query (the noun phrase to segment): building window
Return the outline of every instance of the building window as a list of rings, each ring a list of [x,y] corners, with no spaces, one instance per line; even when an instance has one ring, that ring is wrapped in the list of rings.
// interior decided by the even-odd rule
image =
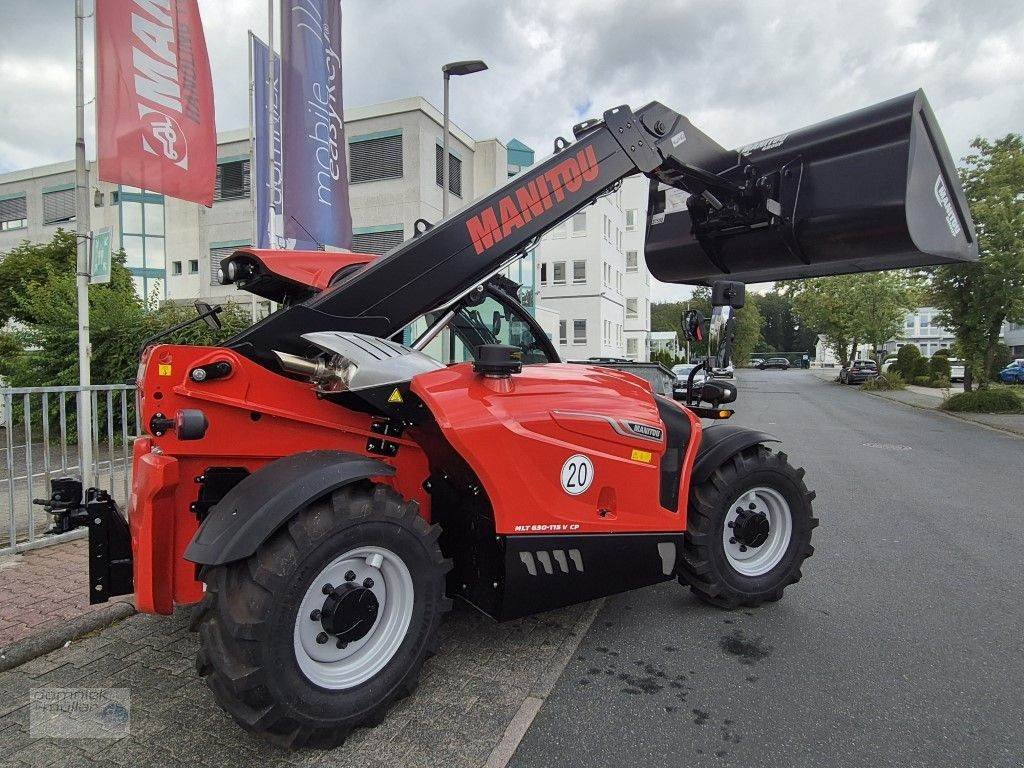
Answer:
[[[26,196],[24,194],[17,196],[11,196],[6,198],[0,198],[0,231],[5,231],[23,228],[27,226],[27,217]]]
[[[382,255],[404,242],[404,230],[401,226],[395,225],[387,228],[374,228],[362,231],[354,230],[352,241],[352,251],[358,253]]]
[[[637,216],[638,212],[637,209],[627,209],[625,213],[626,231],[635,231],[637,227]]]
[[[638,353],[638,343],[636,337],[632,338],[627,338],[626,343],[626,351],[627,357],[636,357]]]
[[[220,266],[222,261],[241,248],[245,248],[251,245],[247,242],[236,243],[223,245],[213,245],[210,249],[210,285],[220,285]]]
[[[615,232],[616,234],[616,247],[619,252],[622,252],[622,230],[616,228]]]
[[[565,227],[564,223],[556,226],[550,230],[550,239],[565,239]]]
[[[586,261],[573,261],[573,283],[577,284],[586,283]]]
[[[172,261],[172,275],[176,276],[180,276],[182,273],[182,261]]]
[[[553,262],[553,285],[566,285],[566,266],[565,262]]]
[[[199,263],[198,259],[188,260],[188,274],[199,274]]]
[[[132,187],[119,187],[117,191],[118,217],[121,234],[121,245],[126,255],[126,266],[131,273],[139,296],[145,300],[148,308],[150,300],[164,298],[166,273],[165,230],[163,196]]]
[[[627,273],[634,273],[638,271],[638,252],[634,250],[626,251],[625,258]]]
[[[574,320],[573,322],[574,334],[573,343],[579,345],[587,343],[587,324],[586,320]]]
[[[573,215],[571,220],[572,232],[572,237],[580,237],[586,235],[586,212],[581,212]]]
[[[626,312],[626,319],[636,319],[638,316],[638,298],[634,297],[630,297],[625,300]]]
[[[220,201],[248,198],[250,194],[250,161],[246,159],[219,162],[217,166],[214,195],[214,201]]]
[[[350,183],[356,183],[399,178],[403,176],[402,136],[400,131],[383,135],[373,134],[365,136],[353,137],[349,139],[349,167]]]
[[[621,295],[622,289],[622,273],[616,270],[615,275],[616,273],[616,289]]]
[[[449,191],[458,197],[462,197],[462,161],[449,151]],[[443,172],[442,163],[443,147],[440,145],[435,145],[436,150],[435,155],[435,180],[438,187],[443,187]]]
[[[56,190],[42,193],[43,209],[43,224],[52,224],[69,222],[75,220],[75,190],[73,186],[69,188]]]
[[[540,285],[547,285],[547,264],[543,262],[540,266]]]
[[[567,344],[567,320],[559,320],[559,343],[563,345]]]

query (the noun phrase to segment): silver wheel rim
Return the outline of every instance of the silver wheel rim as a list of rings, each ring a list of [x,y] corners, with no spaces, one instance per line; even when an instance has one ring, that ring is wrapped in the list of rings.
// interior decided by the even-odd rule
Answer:
[[[335,690],[355,687],[374,677],[394,656],[406,636],[412,617],[414,601],[413,581],[408,568],[399,556],[385,548],[368,546],[350,550],[332,561],[309,585],[296,615],[293,640],[296,659],[303,674],[312,682],[324,688]],[[371,589],[378,602],[378,613],[369,631],[361,638],[339,648],[333,636],[324,644],[316,640],[325,630],[320,621],[312,618],[313,612],[322,608],[325,600],[324,584],[337,586],[346,582],[345,575],[350,572],[356,575],[352,583],[363,584],[366,579],[372,579]]]
[[[723,528],[723,546],[729,564],[737,572],[745,576],[754,577],[766,574],[779,564],[788,549],[792,536],[792,517],[790,508],[784,497],[775,488],[757,487],[747,491],[732,503],[725,517]],[[767,539],[757,547],[745,546],[734,538],[730,523],[735,523],[742,510],[763,514],[767,517],[769,528]]]

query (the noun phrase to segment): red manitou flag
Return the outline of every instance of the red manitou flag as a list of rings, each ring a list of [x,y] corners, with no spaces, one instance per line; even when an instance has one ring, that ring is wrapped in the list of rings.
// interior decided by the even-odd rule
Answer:
[[[141,188],[165,195],[212,206],[216,171],[216,134],[211,73],[197,0],[102,0],[96,3],[97,106],[99,179]]]

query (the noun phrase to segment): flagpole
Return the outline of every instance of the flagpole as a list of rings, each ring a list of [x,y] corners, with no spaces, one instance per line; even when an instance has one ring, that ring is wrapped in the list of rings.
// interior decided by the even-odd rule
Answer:
[[[257,205],[258,191],[254,180],[258,178],[255,151],[255,82],[253,48],[253,34],[250,29],[248,39],[249,83],[249,145],[250,167],[250,204],[253,224],[252,229],[252,246],[257,249],[260,244],[258,225]],[[252,324],[256,322],[256,314],[255,294],[250,293],[250,317]]]
[[[90,204],[84,133],[84,49],[83,44],[84,0],[75,0],[76,109],[76,142],[75,149],[76,171],[76,207],[77,263],[76,277],[77,297],[79,383],[81,390],[78,397],[78,429],[79,461],[83,484],[86,488],[94,486],[92,443],[92,412],[91,392],[86,389],[91,383],[91,352],[89,322],[89,269],[88,248]]]
[[[267,140],[268,147],[267,166],[268,192],[268,226],[270,234],[270,247],[277,247],[275,225],[275,181],[274,177],[275,143],[275,99],[274,32],[275,28],[274,9],[274,0],[268,0],[268,35],[267,94],[266,98],[268,127]]]

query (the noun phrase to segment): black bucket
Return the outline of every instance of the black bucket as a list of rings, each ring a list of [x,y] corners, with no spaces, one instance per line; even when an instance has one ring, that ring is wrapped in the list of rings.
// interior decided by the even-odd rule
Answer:
[[[738,185],[755,177],[770,191],[772,214],[753,226],[707,228],[693,218],[702,208],[685,205],[685,194],[665,189],[653,181],[647,223],[645,256],[652,275],[664,282],[702,284],[723,278],[747,283],[923,266],[977,260],[978,252],[973,222],[952,160],[925,95],[921,90],[812,126],[768,139],[725,154],[728,167],[716,175]]]

